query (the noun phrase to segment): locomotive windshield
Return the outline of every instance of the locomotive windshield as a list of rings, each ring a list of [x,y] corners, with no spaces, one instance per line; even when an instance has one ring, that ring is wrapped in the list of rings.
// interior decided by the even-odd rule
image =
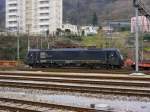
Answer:
[[[120,50],[116,50],[118,51],[118,55],[120,55],[121,60],[123,60],[123,56],[120,52]]]
[[[32,52],[28,52],[27,57],[27,58],[32,59],[33,57],[33,53]]]

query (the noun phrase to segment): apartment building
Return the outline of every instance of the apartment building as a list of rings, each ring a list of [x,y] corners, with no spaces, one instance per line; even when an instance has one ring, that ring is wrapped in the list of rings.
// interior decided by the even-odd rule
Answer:
[[[139,31],[142,32],[150,32],[150,20],[149,20],[144,16],[140,16],[138,17],[139,25]],[[132,17],[131,20],[131,32],[134,33],[135,33],[136,29],[136,17]]]
[[[62,17],[63,5],[62,0],[6,0],[6,27],[9,31],[14,32],[24,33],[33,34],[43,34],[47,31],[49,31],[50,34],[52,34],[56,32],[57,28],[62,28]]]

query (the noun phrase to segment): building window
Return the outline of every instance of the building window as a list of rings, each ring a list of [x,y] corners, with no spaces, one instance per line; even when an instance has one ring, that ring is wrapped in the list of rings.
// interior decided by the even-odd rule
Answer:
[[[11,1],[18,1],[16,0],[8,0]]]
[[[18,28],[16,27],[8,27],[8,30],[13,31],[17,31]]]
[[[9,24],[16,24],[18,22],[16,21],[9,21]]]
[[[9,11],[10,13],[17,12],[17,9],[10,9]]]
[[[15,15],[9,15],[9,18],[17,18],[17,16]]]
[[[48,7],[40,7],[40,10],[48,10],[50,8]]]
[[[50,2],[46,0],[44,1],[40,1],[40,4],[48,4]]]
[[[48,28],[50,26],[48,25],[40,25],[40,28]]]
[[[40,19],[40,22],[45,22],[49,21],[49,19]]]
[[[50,14],[48,13],[40,13],[40,16],[48,16]]]
[[[9,7],[17,7],[17,6],[16,2],[15,4],[9,4]]]

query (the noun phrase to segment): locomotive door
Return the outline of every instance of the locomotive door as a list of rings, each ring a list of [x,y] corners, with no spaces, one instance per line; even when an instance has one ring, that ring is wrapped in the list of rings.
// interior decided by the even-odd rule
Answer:
[[[47,62],[46,57],[47,59],[47,55],[46,52],[40,52],[40,63],[46,63]]]
[[[107,64],[111,66],[115,64],[116,63],[115,56],[116,56],[115,53],[116,52],[110,51],[107,53],[107,57],[108,61]]]
[[[29,63],[33,66],[37,66],[36,65],[38,59],[37,55],[38,57],[37,52],[29,52],[28,57],[27,55],[28,59],[27,59]]]

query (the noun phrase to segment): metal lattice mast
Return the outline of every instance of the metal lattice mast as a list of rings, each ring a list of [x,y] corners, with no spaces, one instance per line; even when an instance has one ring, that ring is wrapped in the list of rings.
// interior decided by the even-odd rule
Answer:
[[[138,10],[140,14],[144,16],[150,20],[150,13],[146,8],[143,2],[141,1],[143,0],[133,0],[134,8],[135,6]]]
[[[133,4],[135,8],[136,20],[136,30],[135,37],[136,37],[135,41],[136,39],[135,44],[135,49],[136,53],[135,51],[136,61],[136,72],[139,72],[139,65],[138,67],[139,63],[139,19],[138,21],[139,17],[139,13],[144,16],[148,18],[150,21],[150,14],[145,7],[141,0],[133,0]]]

